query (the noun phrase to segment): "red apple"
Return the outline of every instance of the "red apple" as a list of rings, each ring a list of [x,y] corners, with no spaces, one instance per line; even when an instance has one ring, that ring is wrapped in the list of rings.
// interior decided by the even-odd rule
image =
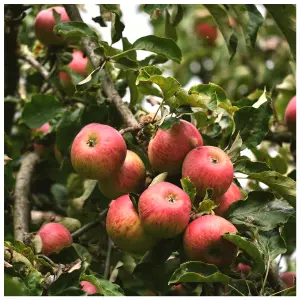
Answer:
[[[294,272],[285,272],[280,274],[280,277],[284,283],[287,289],[288,288],[295,286],[294,285],[294,277],[296,277],[296,273]]]
[[[144,185],[145,181],[146,169],[144,164],[138,155],[128,149],[124,164],[122,166],[115,174],[109,177],[102,180],[98,181],[99,188],[104,195],[109,198],[114,199],[122,195],[127,194],[131,192],[140,192]]]
[[[157,240],[149,235],[145,232],[141,222],[140,218],[133,205],[128,195],[124,195],[113,201],[110,204],[106,220],[106,229],[109,236],[114,243],[123,250],[130,253],[142,254],[153,247],[156,244]]]
[[[182,177],[189,177],[192,182],[196,187],[199,196],[204,196],[206,191],[208,188],[213,189],[213,194],[217,197],[223,195],[228,189],[232,182],[233,178],[233,173],[234,169],[229,157],[224,151],[216,147],[210,146],[201,146],[203,147],[198,147],[189,152],[185,159],[183,163],[182,170]]]
[[[180,174],[183,161],[188,152],[194,148],[198,146],[202,146],[203,142],[202,138],[195,126],[188,122],[184,120],[180,120],[180,124],[174,124],[171,129],[167,130],[159,129],[155,135],[151,140],[149,144],[148,150],[148,154],[149,158],[151,164],[154,169],[160,172],[168,172],[169,175],[173,175]]]
[[[199,38],[203,38],[207,40],[210,43],[214,43],[217,38],[218,34],[217,28],[207,23],[197,23],[195,26],[195,30],[196,34]]]
[[[291,132],[292,131],[294,134],[296,131],[296,96],[294,96],[289,102],[285,112],[285,122]]]
[[[44,145],[36,143],[34,143],[34,148],[37,153],[42,156],[47,155],[49,153],[50,149],[51,148]],[[46,134],[50,132],[51,127],[49,123],[46,123],[40,127],[36,129],[34,129],[33,128],[32,133],[35,134],[39,132],[43,132],[41,133]]]
[[[183,232],[188,224],[191,211],[191,201],[188,195],[180,188],[168,182],[160,182],[152,185],[141,194],[138,204],[140,218],[143,226],[148,233],[158,238],[172,238]]]
[[[235,271],[239,271],[243,273],[243,274],[247,276],[250,272],[251,271],[251,267],[248,265],[241,263],[240,262],[237,266],[232,268]]]
[[[73,72],[78,74],[84,77],[86,77],[88,74],[87,67],[88,69],[88,58],[86,57],[84,57],[83,53],[80,51],[74,51],[72,54],[73,59],[72,60],[69,64],[68,66]],[[61,72],[60,71],[59,76],[61,80],[64,85],[69,85],[71,82],[71,78],[69,74],[65,72]]]
[[[53,14],[53,10],[55,10],[59,15],[60,13],[61,21],[65,22],[69,22],[70,20],[66,12],[64,7],[60,6],[56,6],[40,11],[38,14],[35,21],[34,27],[36,36],[39,41],[46,45],[59,45],[64,43],[64,42],[63,38],[56,35],[53,29],[56,24]]]
[[[230,205],[234,202],[242,199],[242,194],[238,186],[233,182],[232,183],[226,192],[221,196],[216,198],[215,201],[215,202],[218,206],[214,211],[216,215],[223,216],[224,216],[226,212]]]
[[[71,159],[73,167],[81,176],[87,179],[93,179],[97,180],[111,176],[120,169],[125,160],[127,150],[125,141],[119,132],[113,128],[109,126],[96,123],[92,123],[82,128],[81,130],[75,138],[72,145],[71,152]]]
[[[198,218],[189,224],[184,234],[184,239],[183,244],[185,253],[190,260],[199,261],[206,263],[213,264],[221,268],[230,266],[236,257],[238,251],[238,247],[232,243],[224,239],[222,235],[229,232],[238,232],[235,226],[227,220],[219,216],[213,215],[205,215]]]
[[[39,231],[38,231],[37,235],[39,235],[42,241],[42,253],[46,255],[49,255],[53,253],[59,253],[63,248],[70,247],[72,244],[72,237],[70,233],[67,228],[62,225],[58,223],[48,223],[44,225],[43,225]]]
[[[183,286],[182,284],[177,284],[172,286],[170,291],[168,292],[167,296],[186,296],[188,295],[187,291]]]
[[[93,284],[88,281],[81,281],[80,284],[82,286],[82,290],[85,292],[89,295],[95,294],[99,292],[98,291],[97,287],[93,285]]]

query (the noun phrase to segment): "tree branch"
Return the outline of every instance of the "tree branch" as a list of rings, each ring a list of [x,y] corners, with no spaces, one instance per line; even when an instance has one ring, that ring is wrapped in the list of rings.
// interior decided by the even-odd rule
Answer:
[[[114,104],[122,119],[126,126],[129,127],[137,126],[138,123],[134,116],[126,104],[122,100],[120,96],[116,90],[113,81],[105,69],[105,75],[101,79],[102,87],[105,94],[109,101]],[[94,49],[98,47],[94,42],[87,38],[83,38],[82,41],[83,49],[84,51],[90,59],[92,65],[94,69],[98,68],[101,64],[102,58],[94,53]],[[65,4],[64,6],[71,21],[83,22],[78,9],[76,5]]]
[[[110,274],[110,266],[111,254],[113,246],[113,243],[111,239],[109,237],[108,239],[108,246],[106,258],[105,265],[104,273],[104,277],[108,279]]]
[[[23,241],[24,233],[29,231],[30,206],[28,195],[29,197],[31,179],[33,174],[34,169],[39,159],[38,153],[32,152],[25,155],[21,163],[21,166],[16,179],[15,191],[14,195],[15,199],[14,206],[14,234],[15,240]]]
[[[143,124],[138,124],[135,126],[124,128],[120,130],[119,131],[120,134],[123,135],[128,132],[134,132],[139,130],[143,128]]]
[[[278,270],[278,269],[273,266],[270,266],[268,275],[267,280],[270,285],[275,292],[277,292],[281,291],[285,288],[284,284],[279,275]]]

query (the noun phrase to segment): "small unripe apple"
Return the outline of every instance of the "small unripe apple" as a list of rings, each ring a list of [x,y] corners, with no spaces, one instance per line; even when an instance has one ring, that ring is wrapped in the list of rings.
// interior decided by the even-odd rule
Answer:
[[[81,281],[80,284],[82,286],[82,290],[85,292],[89,295],[95,294],[99,292],[98,291],[97,287],[93,285],[93,284],[88,281]]]
[[[201,261],[205,263],[213,264],[221,268],[230,266],[237,256],[238,248],[236,245],[224,239],[222,235],[226,233],[237,232],[237,230],[235,226],[227,220],[219,216],[213,215],[204,215],[191,222],[187,227],[184,236],[183,244],[185,253],[190,260]]]
[[[195,25],[195,31],[197,36],[206,40],[210,43],[213,44],[217,38],[218,34],[217,28],[207,23],[198,23],[196,24]]]
[[[145,181],[146,169],[144,164],[138,155],[128,149],[124,164],[122,166],[115,174],[109,177],[102,180],[98,181],[98,185],[100,190],[105,196],[109,198],[114,199],[120,196],[133,192],[137,193],[141,191],[144,185]]]
[[[150,141],[148,149],[148,153],[149,159],[151,164],[154,169],[160,172],[168,172],[169,175],[173,175],[180,174],[183,161],[185,157],[189,152],[189,151],[198,146],[203,146],[203,141],[201,135],[193,124],[184,120],[180,120],[180,124],[174,124],[171,129],[167,130],[159,129],[156,133],[154,137]]]
[[[184,231],[189,221],[191,210],[191,201],[188,195],[180,188],[168,182],[160,182],[152,185],[141,194],[138,204],[140,218],[146,232],[158,238],[171,238],[175,237]]]
[[[296,96],[294,96],[289,102],[285,112],[285,122],[287,126],[291,132],[296,133]]]
[[[119,132],[112,127],[96,123],[95,123],[84,126],[74,139],[71,150],[71,159],[74,170],[84,178],[98,180],[111,176],[121,168],[125,160],[127,150],[125,141]]]
[[[191,181],[195,186],[197,190],[198,196],[204,196],[207,189],[209,188],[213,190],[213,195],[217,197],[223,195],[228,189],[232,182],[234,169],[229,157],[224,151],[219,148],[212,146],[201,146],[203,147],[198,147],[189,152],[185,159],[183,163],[182,170],[182,177],[189,177]]]
[[[157,243],[157,239],[147,234],[142,226],[140,218],[133,205],[128,195],[124,195],[113,201],[110,204],[106,220],[106,228],[108,235],[114,243],[124,251],[131,253],[142,254],[149,250]]]
[[[72,60],[68,65],[68,66],[73,72],[78,74],[84,77],[86,77],[88,74],[87,67],[88,69],[88,58],[86,57],[84,57],[83,53],[80,51],[74,51],[72,54],[73,59]],[[71,77],[68,73],[64,72],[60,72],[59,75],[60,78],[63,84],[67,86],[70,84],[71,84]]]
[[[33,144],[35,150],[40,156],[44,156],[50,153],[50,147],[41,144],[35,143],[34,142],[34,146]],[[36,129],[33,129],[32,132],[34,134],[38,132],[43,132],[41,133],[46,134],[50,132],[51,127],[49,123],[46,123],[40,127]]]
[[[43,225],[36,235],[40,236],[42,243],[42,253],[46,255],[49,255],[53,253],[59,253],[63,248],[70,247],[72,244],[72,237],[69,231],[62,225],[58,223],[48,223],[44,225]]]
[[[232,268],[235,271],[239,271],[243,273],[243,274],[247,276],[250,272],[251,271],[251,267],[248,265],[241,263],[240,262],[237,266]]]
[[[218,206],[216,209],[214,209],[215,214],[220,216],[224,216],[230,205],[234,202],[242,199],[242,194],[238,186],[233,182],[232,183],[226,192],[222,196],[218,197],[214,200],[215,202]]]
[[[294,285],[294,278],[296,277],[296,273],[294,272],[285,272],[280,274],[280,277],[284,283],[287,289],[288,288],[293,287]]]
[[[35,22],[34,27],[36,36],[39,41],[46,45],[60,45],[64,43],[64,42],[63,38],[56,35],[53,29],[56,24],[53,14],[53,10],[55,10],[59,15],[60,13],[61,21],[64,22],[69,22],[70,20],[64,7],[60,6],[55,6],[57,7],[53,7],[40,11],[37,16]]]

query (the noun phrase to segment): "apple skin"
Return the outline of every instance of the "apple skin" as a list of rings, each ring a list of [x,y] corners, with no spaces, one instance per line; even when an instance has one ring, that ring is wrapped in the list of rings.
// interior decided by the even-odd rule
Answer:
[[[222,238],[222,235],[229,232],[237,232],[236,227],[231,223],[222,217],[214,215],[204,215],[191,222],[188,226],[184,234],[183,244],[185,253],[190,260],[197,261],[201,261],[205,263],[213,264],[221,268],[228,267],[232,264],[238,253],[238,247],[232,243]]]
[[[296,273],[294,272],[285,272],[280,274],[280,277],[284,283],[287,289],[288,288],[295,286],[294,285],[294,277],[296,277]]]
[[[144,229],[141,222],[140,218],[133,205],[128,195],[123,195],[110,203],[109,209],[107,214],[106,223],[106,228],[108,235],[114,243],[124,251],[131,253],[138,254],[143,254],[150,249],[157,243],[157,239],[147,234]]]
[[[218,207],[214,209],[215,214],[220,216],[224,216],[230,205],[234,202],[242,199],[242,194],[238,186],[233,182],[232,183],[226,192],[221,196],[216,198],[214,201],[218,206]]]
[[[60,6],[56,6],[40,11],[36,17],[34,27],[36,36],[39,41],[44,44],[48,46],[53,45],[60,45],[64,44],[64,40],[63,38],[56,35],[53,29],[56,24],[53,14],[53,9],[61,16],[61,20],[64,22],[69,22],[70,20],[64,7]]]
[[[101,192],[107,197],[111,199],[115,199],[120,196],[133,192],[137,193],[142,190],[145,182],[146,173],[146,169],[144,164],[138,155],[131,151],[127,149],[127,154],[124,163],[120,169],[113,175],[105,179],[98,181],[98,185]]]
[[[69,68],[75,73],[77,73],[82,76],[85,77],[88,75],[88,70],[87,72],[88,64],[88,58],[84,56],[83,52],[79,51],[74,51],[72,54],[73,59],[72,60],[68,65]],[[60,79],[64,85],[69,86],[67,85],[72,85],[71,81],[71,77],[68,73],[64,72],[60,72],[59,75]]]
[[[169,175],[175,175],[180,174],[183,161],[188,152],[194,148],[198,146],[203,146],[203,141],[201,135],[193,124],[184,120],[180,120],[180,124],[174,124],[171,129],[167,130],[159,129],[154,137],[150,141],[148,149],[148,155],[150,162],[152,166],[156,171],[163,172],[168,172]]]
[[[44,145],[36,143],[33,144],[35,150],[40,156],[44,156],[48,155],[50,151],[50,147],[48,147]],[[33,129],[32,132],[34,134],[38,132],[43,132],[41,133],[46,134],[50,131],[51,127],[49,123],[46,123],[40,127],[36,129]]]
[[[287,106],[285,113],[285,122],[287,126],[291,132],[296,133],[296,96],[294,96],[290,101]]]
[[[97,287],[93,285],[93,284],[88,281],[81,281],[80,284],[82,286],[82,290],[85,292],[89,295],[95,294],[99,292],[98,291]]]
[[[142,224],[144,227],[146,232],[158,238],[166,239],[175,237],[184,231],[188,224],[190,218],[191,208],[191,201],[188,195],[180,188],[168,182],[160,182],[151,186],[141,194],[138,204],[138,209]]]
[[[67,228],[62,225],[58,223],[47,223],[41,227],[37,234],[39,235],[42,241],[42,253],[46,255],[49,255],[53,253],[59,253],[63,248],[70,247],[73,243],[71,234],[70,233]]]
[[[105,125],[96,123],[92,123],[82,128],[75,138],[72,145],[71,152],[71,160],[74,170],[84,178],[98,180],[112,176],[116,171],[120,169],[125,160],[127,150],[125,141],[119,132],[112,127]]]
[[[243,273],[243,274],[247,276],[250,272],[251,271],[251,267],[248,265],[241,263],[240,262],[237,266],[232,268],[235,271],[239,271]]]
[[[203,38],[212,44],[216,41],[218,34],[217,28],[207,23],[199,23],[195,25],[195,30],[196,34],[199,38]]]
[[[195,186],[197,190],[197,194],[200,196],[204,196],[207,188],[213,189],[213,193],[216,198],[222,195],[227,191],[231,184],[233,179],[233,175],[234,169],[229,157],[224,151],[219,148],[212,146],[201,146],[203,147],[198,147],[189,152],[185,159],[183,163],[182,170],[182,177],[189,177],[191,181]]]

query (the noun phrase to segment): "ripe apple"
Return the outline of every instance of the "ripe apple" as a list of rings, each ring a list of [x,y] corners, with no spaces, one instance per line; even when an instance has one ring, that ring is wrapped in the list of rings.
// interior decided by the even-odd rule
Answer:
[[[88,281],[81,281],[80,284],[82,286],[82,290],[85,292],[89,295],[95,294],[99,292],[98,291],[97,287],[93,285],[93,284]]]
[[[172,238],[183,232],[188,224],[191,211],[191,201],[188,195],[180,188],[168,182],[160,182],[152,185],[141,194],[138,204],[139,213],[142,224],[148,233],[158,238]]]
[[[98,181],[98,185],[101,192],[108,198],[115,199],[120,196],[127,194],[131,192],[140,192],[144,185],[145,181],[146,169],[144,164],[138,155],[128,149],[124,164],[122,166],[115,174],[109,177],[102,180]]]
[[[213,189],[213,194],[217,197],[223,195],[227,190],[231,184],[233,179],[233,173],[234,169],[229,157],[224,151],[216,147],[212,146],[201,146],[203,147],[198,147],[189,152],[185,159],[183,163],[182,170],[182,177],[189,177],[192,183],[196,186],[197,192],[199,196],[204,196],[206,191],[208,188]]]
[[[213,264],[221,268],[230,266],[236,257],[238,251],[238,247],[232,243],[222,238],[222,235],[229,232],[238,232],[235,226],[227,220],[219,216],[213,215],[204,215],[191,222],[187,227],[184,236],[183,244],[185,253],[190,260],[201,261],[205,263]]]
[[[211,44],[212,44],[216,41],[218,34],[217,28],[205,22],[206,23],[199,23],[195,24],[195,31],[198,38],[203,38],[209,42]]]
[[[156,243],[157,239],[149,235],[145,232],[141,222],[140,218],[133,205],[128,195],[123,195],[110,203],[109,209],[107,214],[106,223],[106,228],[108,235],[114,243],[124,251],[131,253],[142,254],[153,247]]]
[[[86,77],[88,74],[87,67],[88,69],[88,58],[83,56],[85,55],[80,51],[74,51],[72,54],[73,59],[72,60],[68,65],[68,66],[73,72],[78,74],[84,77]],[[59,75],[60,79],[65,86],[72,85],[71,82],[71,77],[68,73],[64,72],[60,72]]]
[[[48,224],[43,225],[38,232],[37,235],[39,235],[42,241],[42,253],[46,255],[49,255],[53,253],[59,253],[63,248],[70,247],[72,244],[72,237],[70,233],[67,229],[67,228],[62,225],[58,223],[46,223]]]
[[[224,216],[226,212],[230,205],[234,202],[242,199],[242,194],[238,186],[233,182],[232,183],[226,192],[222,196],[218,197],[214,200],[215,202],[218,206],[214,211],[216,215],[223,216]]]
[[[35,150],[40,156],[44,156],[48,154],[49,154],[51,148],[44,145],[36,143],[33,144]],[[45,124],[38,128],[32,130],[32,133],[35,134],[38,132],[43,132],[41,133],[46,134],[50,132],[51,127],[49,123],[45,123]]]
[[[174,124],[171,129],[167,130],[159,129],[149,143],[148,152],[149,159],[151,164],[154,169],[160,172],[168,172],[169,175],[173,175],[180,174],[183,161],[188,152],[194,148],[198,146],[202,146],[203,142],[202,138],[195,126],[188,122],[184,120],[180,120],[180,124]]]
[[[294,96],[289,102],[285,112],[285,122],[287,126],[291,132],[296,133],[296,96]]]
[[[56,6],[40,11],[38,14],[35,20],[34,28],[37,39],[44,44],[49,46],[52,45],[60,45],[64,43],[64,42],[63,38],[56,35],[53,29],[56,24],[53,14],[53,10],[55,10],[59,15],[60,13],[61,21],[64,22],[69,22],[70,20],[64,7],[60,6]]]
[[[247,276],[250,272],[251,271],[251,267],[248,265],[241,263],[240,262],[237,266],[232,268],[235,271],[239,271],[243,273],[243,274]]]
[[[294,272],[285,272],[280,274],[280,277],[284,283],[287,289],[288,288],[295,286],[294,285],[294,277],[296,277],[296,273]]]
[[[87,179],[93,179],[97,180],[111,176],[120,169],[125,160],[127,150],[125,141],[119,132],[112,127],[96,123],[92,123],[82,128],[75,138],[72,145],[71,152],[71,159],[73,167],[78,174]]]

